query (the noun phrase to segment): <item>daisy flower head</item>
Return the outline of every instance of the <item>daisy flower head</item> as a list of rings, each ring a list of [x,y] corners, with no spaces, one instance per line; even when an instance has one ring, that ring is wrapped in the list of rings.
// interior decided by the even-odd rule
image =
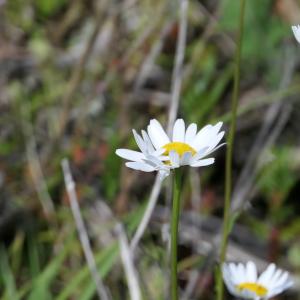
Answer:
[[[141,136],[133,129],[133,133],[137,144],[141,152],[134,151],[126,149],[117,149],[116,154],[130,161],[126,163],[127,167],[147,172],[158,171],[162,178],[168,176],[171,170],[186,165],[193,167],[198,167],[210,165],[214,163],[214,158],[205,158],[221,146],[219,144],[224,135],[224,131],[219,132],[222,126],[222,121],[214,125],[207,125],[198,132],[196,123],[192,123],[186,129],[185,122],[181,119],[177,119],[174,125],[172,136],[168,136],[165,131],[157,120],[152,119],[147,128],[147,132],[143,130]]]
[[[300,25],[295,25],[291,26],[293,33],[298,43],[300,43]]]
[[[139,148],[140,152],[127,149],[117,149],[116,154],[122,158],[123,158],[129,161],[124,164],[129,168],[146,172],[158,171],[161,179],[162,180],[170,174],[170,166],[165,164],[162,160],[162,155],[164,151],[163,149],[157,150],[153,147],[153,144],[146,131],[142,130],[141,135],[139,134],[133,129],[133,134],[136,142]]]
[[[292,286],[293,282],[290,277],[289,273],[278,268],[273,263],[269,265],[265,271],[259,276],[257,274],[257,270],[255,265],[252,261],[248,261],[245,265],[241,263],[237,264],[233,263],[227,263],[223,264],[222,269],[223,278],[226,286],[230,293],[237,297],[245,299],[251,299],[256,300],[265,299],[269,299],[282,292]]]

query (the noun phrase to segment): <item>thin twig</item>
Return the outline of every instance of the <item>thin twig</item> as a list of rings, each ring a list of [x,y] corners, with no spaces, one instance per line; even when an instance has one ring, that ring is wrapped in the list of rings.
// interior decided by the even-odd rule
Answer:
[[[118,236],[120,247],[120,252],[123,265],[126,277],[130,295],[130,299],[133,300],[140,300],[141,298],[141,292],[138,279],[137,273],[134,266],[133,261],[132,255],[128,242],[127,237],[124,231],[123,226],[119,223],[116,227],[116,232]]]
[[[42,206],[45,216],[51,216],[54,212],[54,205],[50,195],[48,189],[45,177],[42,168],[41,164],[37,150],[36,139],[35,139],[33,127],[30,121],[26,121],[26,114],[25,110],[23,106],[21,106],[21,111],[22,119],[21,117],[22,131],[24,137],[26,145],[26,152],[27,160],[29,165],[32,178],[37,194]]]
[[[110,225],[113,230],[114,235],[116,235],[118,239],[119,243],[120,250],[120,254],[126,277],[131,300],[141,300],[141,291],[139,283],[138,274],[134,266],[133,258],[133,254],[129,246],[127,237],[123,226],[116,218],[110,207],[109,207],[105,201],[100,200],[97,205],[98,207],[95,212],[98,219],[103,219],[103,211],[104,213],[104,219],[109,222]]]
[[[130,244],[130,249],[134,252],[140,240],[143,235],[151,217],[153,211],[155,207],[161,188],[162,183],[160,179],[158,174],[157,174],[154,185],[153,186],[149,200],[146,210],[140,223]]]
[[[184,292],[182,296],[182,300],[188,300],[192,298],[192,295],[195,288],[197,284],[198,280],[199,274],[198,270],[192,270],[189,275],[189,279],[186,287]]]
[[[54,205],[50,195],[48,189],[41,165],[36,148],[36,141],[33,135],[32,135],[26,144],[26,152],[27,158],[30,168],[30,170],[36,191],[41,202],[45,215],[48,216],[52,215],[54,212]]]
[[[105,287],[98,272],[95,260],[90,244],[86,229],[81,215],[80,208],[78,204],[75,186],[70,169],[69,163],[67,159],[63,159],[61,163],[67,192],[69,197],[71,208],[76,225],[80,240],[84,253],[90,272],[95,283],[98,296],[101,300],[109,300]]]

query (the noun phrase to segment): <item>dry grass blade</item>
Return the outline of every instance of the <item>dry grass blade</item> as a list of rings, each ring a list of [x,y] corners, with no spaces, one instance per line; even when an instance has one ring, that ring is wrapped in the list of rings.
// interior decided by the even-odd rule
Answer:
[[[95,283],[98,295],[101,300],[109,300],[108,294],[99,274],[98,273],[94,257],[89,240],[85,226],[81,215],[80,208],[78,204],[77,197],[75,189],[75,183],[73,180],[68,160],[64,159],[61,163],[67,192],[69,197],[71,208],[76,224],[77,229],[79,236],[88,265],[92,276]]]
[[[137,273],[134,267],[132,255],[125,232],[121,224],[117,224],[116,228],[116,232],[118,236],[120,247],[121,257],[126,277],[127,281],[131,300],[141,300],[141,294]]]
[[[26,155],[29,166],[30,171],[35,189],[40,200],[45,216],[48,217],[54,214],[54,205],[50,195],[48,189],[46,181],[41,164],[37,150],[37,146],[35,137],[33,127],[31,123],[25,119],[25,111],[23,107],[21,107],[22,119],[22,131],[26,144]]]
[[[159,177],[159,175],[157,175],[151,193],[147,207],[142,219],[139,225],[131,242],[130,247],[133,252],[136,248],[140,240],[143,235],[151,217],[153,211],[155,207],[161,188],[161,181]]]

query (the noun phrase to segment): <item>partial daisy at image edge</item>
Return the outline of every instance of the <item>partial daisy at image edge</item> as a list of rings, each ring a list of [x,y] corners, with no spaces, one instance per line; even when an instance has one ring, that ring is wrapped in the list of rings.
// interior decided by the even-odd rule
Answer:
[[[291,28],[296,39],[299,44],[300,42],[300,25],[298,24],[296,25],[292,25]]]
[[[234,296],[244,299],[251,299],[256,300],[265,299],[269,299],[277,295],[291,287],[294,284],[289,273],[276,267],[274,263],[269,264],[267,268],[258,277],[258,272],[256,266],[252,261],[248,261],[246,264],[238,263],[224,263],[222,266],[222,271],[223,279],[228,290]]]
[[[170,174],[170,170],[187,165],[193,167],[198,167],[207,166],[213,164],[215,159],[206,157],[225,144],[219,144],[225,133],[224,131],[220,131],[223,123],[219,122],[214,125],[207,125],[198,131],[196,123],[192,123],[186,128],[184,119],[177,119],[173,127],[173,131],[171,137],[168,136],[162,126],[156,119],[152,119],[147,127],[147,131],[142,130],[140,135],[133,129],[133,134],[140,151],[135,151],[127,149],[117,149],[115,154],[127,160],[126,166],[133,169],[147,172],[158,171],[162,179]]]

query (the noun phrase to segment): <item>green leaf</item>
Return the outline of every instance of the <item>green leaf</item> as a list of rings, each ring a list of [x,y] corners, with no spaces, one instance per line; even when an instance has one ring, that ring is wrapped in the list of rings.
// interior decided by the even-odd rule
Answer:
[[[50,0],[52,1],[46,0],[35,0],[35,5],[40,14],[44,15],[46,17],[50,16],[56,13],[65,5],[66,1],[67,0]]]
[[[5,295],[4,299],[11,299],[18,300],[19,298],[17,292],[16,286],[15,279],[13,274],[8,260],[8,256],[5,247],[1,244],[0,251],[0,276],[3,283],[4,289],[4,295]]]
[[[28,298],[29,300],[46,299],[50,299],[50,286],[53,280],[57,277],[60,270],[63,262],[69,252],[74,246],[74,235],[73,233],[66,243],[65,247],[61,250],[59,254],[55,257],[52,260],[44,270],[37,277],[33,282],[32,290]]]
[[[82,291],[82,296],[77,299],[90,299],[95,292],[95,284],[91,277],[89,268],[85,265],[80,271],[75,274],[71,281],[61,292],[55,299],[58,300],[65,300],[70,299],[70,297],[78,292],[78,289]],[[119,244],[115,243],[110,246],[99,252],[95,256],[96,263],[100,274],[102,278],[105,278],[112,267],[117,257],[118,252],[119,250],[118,245]],[[82,286],[83,282],[86,282],[86,286]]]
[[[229,221],[227,230],[227,234],[229,235],[233,229],[234,225],[236,221],[240,215],[240,212],[234,212],[234,214],[233,212],[229,218]]]

